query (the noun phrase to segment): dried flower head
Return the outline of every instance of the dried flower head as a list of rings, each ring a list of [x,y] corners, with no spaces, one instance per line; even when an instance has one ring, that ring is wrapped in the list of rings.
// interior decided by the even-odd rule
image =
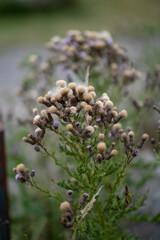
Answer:
[[[67,211],[71,209],[70,203],[66,201],[64,202],[62,202],[60,206],[61,211]]]

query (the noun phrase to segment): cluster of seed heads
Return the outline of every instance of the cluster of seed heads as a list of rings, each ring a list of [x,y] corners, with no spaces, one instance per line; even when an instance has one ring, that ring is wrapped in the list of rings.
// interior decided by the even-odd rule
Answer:
[[[90,72],[98,72],[104,81],[110,81],[111,84],[120,84],[117,86],[125,86],[140,77],[141,75],[134,67],[133,63],[128,58],[126,54],[126,50],[121,47],[117,43],[113,42],[112,38],[109,32],[105,31],[102,32],[88,31],[81,32],[77,30],[70,30],[63,39],[58,36],[53,37],[47,45],[47,47],[52,54],[44,60],[38,55],[34,54],[29,56],[28,60],[29,64],[29,72],[22,82],[21,86],[17,90],[17,94],[21,99],[25,106],[26,110],[30,113],[35,100],[38,96],[46,92],[48,86],[53,84],[53,77],[61,77],[68,82],[71,82],[82,78],[86,72],[88,66],[93,66]],[[31,125],[30,118],[19,118],[17,123],[22,124],[27,123]],[[128,95],[129,92],[128,87],[125,91]]]
[[[71,30],[66,34],[65,38],[61,38],[58,36],[53,37],[47,45],[48,49],[53,52],[53,60],[56,56],[57,64],[62,64],[65,69],[70,69],[74,72],[78,74],[82,69],[86,69],[86,66],[94,66],[96,71],[103,71],[107,66],[110,70],[110,73],[113,83],[117,83],[122,80],[124,84],[131,82],[140,77],[140,73],[133,68],[133,63],[131,64],[126,53],[125,49],[121,48],[118,43],[113,42],[112,38],[109,32],[105,31],[101,32],[91,31],[87,31],[81,32],[77,30]],[[50,64],[52,61],[50,58]]]
[[[37,109],[33,109],[35,116],[33,120],[33,124],[37,126],[36,130],[34,135],[29,133],[27,137],[23,137],[23,141],[34,145],[34,150],[39,151],[41,147],[41,141],[45,134],[47,128],[57,133],[61,133],[62,122],[69,134],[82,139],[86,139],[95,138],[98,134],[98,138],[97,149],[98,153],[97,158],[99,163],[104,159],[109,159],[117,154],[117,150],[113,150],[113,144],[107,149],[105,141],[106,131],[110,131],[114,125],[118,123],[122,118],[126,118],[127,114],[126,110],[123,110],[118,113],[117,107],[114,107],[113,102],[109,98],[107,94],[102,94],[102,96],[96,99],[96,94],[92,85],[87,87],[71,83],[67,86],[65,80],[59,80],[56,84],[58,89],[54,92],[49,92],[43,97],[38,97],[38,103],[45,105],[48,109],[43,109],[40,113]],[[86,145],[90,153],[92,153],[92,146]]]
[[[22,164],[19,164],[16,166],[17,167],[13,169],[13,172],[16,173],[16,177],[15,175],[16,180],[18,180],[22,183],[28,182],[30,178],[30,176],[33,177],[35,176],[35,172],[34,168],[29,174],[29,171],[26,167],[25,169],[25,165],[21,163]]]
[[[125,61],[127,60],[127,56],[126,56],[124,51],[117,45],[114,45],[112,38],[109,32],[103,31],[104,32],[87,31],[81,32],[77,30],[69,30],[66,35],[65,38],[61,38],[58,36],[53,37],[47,45],[47,48],[53,51],[58,57],[58,62],[66,63],[67,65],[67,62],[73,64],[75,59],[75,62],[84,61],[84,63],[91,64],[95,64],[104,57],[108,54],[108,56],[112,54],[112,57],[116,59],[116,61],[122,60]],[[78,65],[74,64],[75,65],[71,65],[74,71],[78,71]]]
[[[124,143],[124,146],[125,152],[129,158],[129,154],[132,160],[132,157],[136,157],[138,153],[138,149],[142,149],[145,142],[146,141],[147,141],[149,137],[148,134],[144,133],[141,138],[139,142],[137,144],[134,138],[134,132],[130,129],[132,128],[128,128],[126,132],[123,129],[121,124],[119,123],[113,125],[111,132],[109,135],[109,137],[113,140],[119,140]],[[112,145],[115,144],[113,141]]]
[[[60,219],[60,223],[67,228],[71,228],[73,225],[74,215],[73,206],[72,208],[71,204],[73,201],[72,194],[73,196],[73,192],[74,191],[70,190],[68,192],[68,201],[65,201],[61,203],[60,208],[60,209],[63,213]],[[88,200],[89,195],[86,193],[84,193],[81,199],[79,205],[80,203],[79,208],[83,207],[86,203],[87,198]]]
[[[134,69],[133,64],[129,60],[125,50],[117,43],[113,42],[112,38],[109,32],[105,31],[100,32],[92,31],[87,31],[81,32],[77,30],[70,30],[64,38],[57,36],[53,37],[47,45],[47,48],[51,51],[52,56],[43,61],[39,56],[34,54],[29,57],[30,68],[30,72],[24,80],[20,88],[18,89],[17,94],[21,96],[25,99],[29,99],[30,100],[34,99],[37,94],[45,91],[46,89],[46,84],[51,83],[51,77],[56,73],[57,75],[57,67],[62,66],[66,70],[63,77],[68,81],[74,78],[71,72],[78,74],[84,69],[86,72],[87,66],[94,66],[94,71],[98,71],[103,72],[107,66],[110,70],[109,69],[108,73],[111,77],[113,83],[123,82],[125,84],[131,82],[140,77],[140,73]],[[37,91],[32,89],[35,84]]]
[[[144,133],[139,143],[135,143],[133,131],[125,132],[119,122],[122,118],[126,118],[128,114],[125,109],[118,113],[117,109],[109,98],[107,94],[102,94],[102,96],[96,99],[96,94],[92,85],[87,87],[74,84],[76,83],[71,83],[67,86],[65,80],[58,80],[56,84],[58,89],[54,92],[49,92],[43,97],[38,97],[38,102],[48,107],[40,112],[36,109],[33,109],[35,116],[32,123],[37,126],[34,135],[29,133],[27,137],[23,137],[23,141],[34,145],[35,151],[40,151],[42,144],[42,140],[47,129],[51,130],[58,134],[61,134],[61,129],[64,125],[68,133],[68,137],[72,135],[81,139],[93,139],[98,137],[96,148],[90,144],[85,146],[87,147],[90,156],[96,157],[98,163],[100,163],[104,160],[108,160],[117,154],[117,150],[114,149],[116,140],[120,139],[124,144],[126,155],[130,154],[132,157],[136,157],[138,153],[138,148],[141,149],[144,143],[148,138],[147,134]],[[113,141],[110,145],[106,144],[106,137]]]

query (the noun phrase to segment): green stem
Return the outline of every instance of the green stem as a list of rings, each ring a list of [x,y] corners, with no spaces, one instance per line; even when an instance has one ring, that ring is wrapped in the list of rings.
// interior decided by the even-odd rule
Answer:
[[[47,197],[57,198],[55,196],[49,192],[49,190],[46,190],[41,187],[30,177],[29,180],[30,186],[31,186],[37,190],[44,193],[46,196],[47,194]]]
[[[75,145],[71,142],[60,132],[58,132],[51,127],[48,128],[51,130],[55,133],[63,138],[68,144],[70,146],[75,150],[76,150],[79,155],[80,155],[79,150],[76,146],[77,145]]]

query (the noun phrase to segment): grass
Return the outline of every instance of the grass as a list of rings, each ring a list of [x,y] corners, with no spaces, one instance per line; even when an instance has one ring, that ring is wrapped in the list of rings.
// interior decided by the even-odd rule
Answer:
[[[120,35],[146,36],[160,33],[160,4],[159,0],[118,0],[75,0],[75,4],[63,8],[49,9],[51,10],[46,9],[42,11],[23,12],[15,14],[14,12],[7,14],[1,14],[0,19],[0,48],[27,43],[43,43],[54,35],[58,34],[63,35],[69,29],[81,29],[79,30],[89,29],[100,30],[107,29],[112,32],[113,35]]]

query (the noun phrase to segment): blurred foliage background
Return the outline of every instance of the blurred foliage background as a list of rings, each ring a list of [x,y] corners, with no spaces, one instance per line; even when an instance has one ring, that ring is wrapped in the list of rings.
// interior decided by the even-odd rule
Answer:
[[[160,0],[133,0],[135,1],[127,0],[82,0],[32,0],[28,1],[22,0],[5,0],[7,1],[0,0],[0,47],[7,47],[8,45],[12,45],[26,43],[43,43],[53,35],[59,34],[62,35],[69,29],[76,29],[83,30],[87,29],[92,30],[100,30],[107,29],[115,36],[122,35],[136,37],[148,36],[152,37],[160,33],[160,28]]]

